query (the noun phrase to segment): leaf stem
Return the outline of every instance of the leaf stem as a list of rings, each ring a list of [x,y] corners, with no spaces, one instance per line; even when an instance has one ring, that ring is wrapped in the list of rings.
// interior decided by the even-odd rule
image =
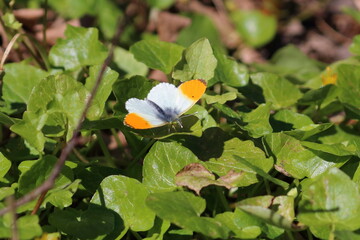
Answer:
[[[111,128],[111,132],[114,137],[116,142],[118,146],[118,148],[122,149],[123,147],[123,146],[119,137],[118,134],[115,129]]]
[[[231,211],[231,209],[228,203],[226,197],[225,199],[224,193],[221,188],[222,187],[216,186],[215,185],[216,191],[220,199],[221,203],[223,206],[226,212],[227,211]]]
[[[269,183],[267,180],[268,179],[263,179],[264,181],[265,186],[266,190],[266,193],[269,195],[271,195],[271,191]]]
[[[75,148],[73,148],[73,151],[77,158],[82,162],[86,164],[87,164],[91,163]]]
[[[286,229],[286,233],[287,235],[289,240],[295,240],[295,239],[291,231],[287,230]]]
[[[48,5],[48,0],[44,0],[44,9],[43,24],[43,30],[42,28],[43,35],[43,43],[45,47],[46,45],[47,36],[46,38],[47,21]]]
[[[111,160],[113,159],[107,147],[100,131],[101,130],[96,130],[95,133],[97,137],[100,147],[104,155],[109,166],[115,167],[115,165],[113,161]]]
[[[309,228],[305,231],[307,231],[307,239],[309,240],[313,240],[313,236],[309,229]]]
[[[142,238],[137,232],[130,230],[130,231],[134,237],[138,240],[142,240]]]
[[[270,157],[268,150],[264,141],[264,137],[261,137],[261,143],[262,141],[263,148],[267,157]]]
[[[136,155],[128,166],[128,168],[130,168],[134,166],[137,162],[138,159],[153,145],[156,141],[156,139],[151,139],[143,149]]]

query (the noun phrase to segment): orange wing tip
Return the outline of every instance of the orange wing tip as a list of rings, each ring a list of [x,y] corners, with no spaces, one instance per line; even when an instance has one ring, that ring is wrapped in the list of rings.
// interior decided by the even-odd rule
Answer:
[[[128,114],[127,114],[124,120],[124,124],[132,128],[137,129],[144,129],[153,128],[153,125],[148,122],[147,120],[140,116],[135,113],[130,113]]]
[[[184,95],[193,101],[198,101],[204,93],[206,89],[207,86],[205,80],[201,79],[194,79],[196,80],[192,80],[185,82],[179,86],[179,88]]]

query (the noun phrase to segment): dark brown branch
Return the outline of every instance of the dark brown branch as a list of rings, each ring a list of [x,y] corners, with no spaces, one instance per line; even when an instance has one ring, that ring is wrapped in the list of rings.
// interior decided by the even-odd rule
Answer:
[[[90,107],[92,101],[97,91],[107,67],[110,63],[112,59],[115,46],[118,42],[119,38],[130,19],[130,15],[125,15],[123,19],[119,23],[117,31],[112,41],[108,56],[104,62],[98,75],[94,86],[89,97],[86,102],[85,107],[79,120],[76,128],[73,133],[73,136],[67,144],[63,149],[48,179],[41,185],[32,191],[16,201],[14,204],[15,207],[18,207],[37,198],[38,196],[52,188],[54,184],[57,177],[58,177],[67,158],[70,153],[75,146],[77,142],[78,135],[80,132],[82,124]],[[9,206],[0,210],[0,216],[3,215],[11,210]]]

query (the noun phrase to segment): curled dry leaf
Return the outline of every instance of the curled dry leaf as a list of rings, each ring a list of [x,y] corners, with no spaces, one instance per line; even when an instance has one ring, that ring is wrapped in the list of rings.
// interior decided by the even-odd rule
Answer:
[[[286,170],[282,167],[278,165],[274,165],[274,168],[279,172],[283,174],[288,177],[293,177],[286,171],[284,171]]]
[[[212,173],[202,165],[199,163],[191,163],[183,168],[181,171],[176,174],[175,179],[175,183],[179,186],[183,186],[188,188],[194,191],[199,195],[202,188],[203,188],[210,185],[214,185],[223,186],[227,188],[231,188],[231,186],[225,182],[220,182],[222,181],[215,180],[215,175]]]
[[[241,181],[244,177],[245,176],[243,171],[238,172],[233,170],[230,170],[227,174],[221,177],[217,180],[218,182],[226,184],[228,186],[235,187],[239,185],[237,183]]]

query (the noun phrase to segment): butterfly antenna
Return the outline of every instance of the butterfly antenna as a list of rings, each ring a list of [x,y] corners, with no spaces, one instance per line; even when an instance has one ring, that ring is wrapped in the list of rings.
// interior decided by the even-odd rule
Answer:
[[[183,127],[183,126],[181,122],[180,118],[179,118],[176,120],[178,124],[179,124],[182,129]]]

